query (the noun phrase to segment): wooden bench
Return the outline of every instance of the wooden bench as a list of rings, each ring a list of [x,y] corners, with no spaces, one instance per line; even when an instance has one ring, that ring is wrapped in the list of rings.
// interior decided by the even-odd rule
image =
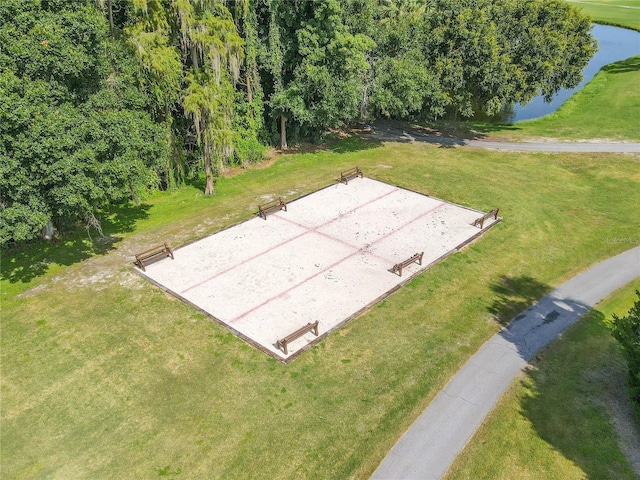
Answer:
[[[173,252],[169,246],[165,243],[163,244],[143,252],[135,255],[136,261],[135,263],[145,272],[145,263],[150,263],[161,258],[168,257],[174,258]]]
[[[494,220],[497,220],[499,210],[497,207],[481,217],[477,218],[473,223],[472,226],[477,226],[481,229],[482,229],[485,221],[486,220],[492,217],[493,217]]]
[[[361,170],[357,166],[353,168],[344,172],[341,172],[340,182],[346,184],[348,184],[348,180],[350,180],[358,177],[363,178],[363,174]]]
[[[287,206],[285,202],[284,203],[280,197],[278,199],[268,203],[258,206],[259,210],[258,215],[262,218],[266,220],[268,215],[276,212],[282,210],[287,211]]]
[[[299,338],[305,334],[311,331],[318,337],[318,321],[313,323],[309,323],[283,338],[278,340],[276,344],[278,348],[282,348],[285,354],[288,354],[288,343],[289,343]]]
[[[398,273],[401,278],[402,275],[402,269],[415,262],[422,266],[422,261],[424,252],[420,252],[422,253],[417,253],[408,259],[400,263],[394,265],[392,269],[392,273]]]

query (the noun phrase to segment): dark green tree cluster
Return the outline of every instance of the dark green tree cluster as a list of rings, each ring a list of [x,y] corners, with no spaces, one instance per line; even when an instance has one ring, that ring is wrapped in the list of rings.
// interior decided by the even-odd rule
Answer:
[[[614,337],[619,341],[623,348],[623,352],[626,358],[629,370],[629,377],[630,395],[635,407],[636,413],[640,419],[640,291],[636,291],[637,299],[632,307],[629,311],[627,316],[619,317],[614,314],[610,322],[610,326]]]
[[[280,143],[286,149],[287,138],[317,138],[330,129],[361,119],[381,117],[410,118],[470,117],[479,111],[491,115],[515,103],[526,101],[541,93],[549,98],[560,89],[575,86],[594,49],[589,23],[573,6],[558,0],[2,0],[0,8],[0,245],[35,238],[44,225],[93,220],[103,206],[136,199],[147,189],[177,187],[189,177],[205,172],[205,194],[214,193],[214,178],[225,165],[245,165],[261,158],[266,144]]]
[[[480,112],[491,116],[516,103],[524,103],[541,94],[550,99],[559,89],[572,87],[580,83],[582,70],[595,51],[595,42],[591,36],[589,19],[581,15],[574,7],[560,0],[405,0],[390,1],[348,0],[346,10],[352,31],[362,33],[376,40],[376,47],[368,56],[371,71],[367,81],[368,111],[374,116],[439,118],[446,115],[469,118]]]
[[[153,121],[148,111],[148,100],[137,87],[137,65],[130,52],[109,38],[107,26],[91,5],[81,3],[61,7],[65,2],[36,2],[24,0],[5,0],[0,5],[0,227],[0,244],[31,239],[50,221],[60,224],[76,219],[90,220],[101,206],[135,197],[146,188],[157,184],[157,168],[168,156],[165,128]]]

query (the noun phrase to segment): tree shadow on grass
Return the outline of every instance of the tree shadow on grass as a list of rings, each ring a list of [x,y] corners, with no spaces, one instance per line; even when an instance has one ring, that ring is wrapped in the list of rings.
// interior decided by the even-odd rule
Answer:
[[[458,121],[431,123],[412,123],[405,121],[386,119],[377,119],[372,123],[370,135],[372,139],[376,139],[380,141],[393,141],[403,143],[427,143],[437,145],[441,148],[450,148],[467,145],[468,140],[481,140],[487,137],[488,133],[495,131],[507,131],[520,130],[520,127],[507,123],[493,122],[489,121],[485,122]]]
[[[204,175],[198,175],[185,179],[185,185],[190,186],[198,190],[199,192],[204,193],[206,186],[206,179]],[[213,179],[214,187],[214,193],[216,186],[216,178]]]
[[[458,129],[469,132],[464,138],[479,140],[485,139],[490,133],[500,132],[505,133],[522,130],[523,128],[513,123],[488,118],[486,121],[478,120],[472,120],[460,122]]]
[[[299,154],[324,152],[345,153],[363,151],[377,148],[382,145],[381,141],[368,135],[372,132],[369,126],[356,125],[343,127],[341,130],[332,131],[319,142],[315,143],[306,142],[302,142],[289,145],[286,151],[280,151],[279,154]]]
[[[115,248],[113,244],[120,240],[113,237],[105,237],[107,241],[96,238],[92,243],[86,234],[79,230],[71,234],[67,234],[60,240],[54,243],[46,240],[35,240],[26,245],[8,249],[2,253],[2,264],[0,270],[0,278],[7,280],[11,283],[27,283],[35,278],[46,274],[52,264],[68,266],[93,256],[105,254]]]
[[[492,117],[479,118],[466,120],[451,121],[440,121],[432,123],[418,124],[414,125],[414,128],[420,129],[426,134],[436,135],[443,138],[470,140],[482,140],[486,138],[489,133],[495,132],[516,131],[521,130],[520,126]],[[510,112],[506,112],[505,115],[510,115]]]
[[[611,346],[610,333],[604,322],[604,314],[593,309],[579,322],[589,322],[574,327],[571,340],[564,341],[559,347],[545,353],[533,361],[533,367],[528,370],[524,382],[530,393],[522,398],[520,405],[522,415],[530,421],[538,436],[566,458],[572,461],[586,474],[586,478],[634,478],[629,469],[628,464],[618,447],[617,434],[609,412],[620,409],[619,405],[627,402],[627,408],[616,414],[617,422],[633,422],[632,410],[626,398],[626,367],[620,362],[615,360],[616,355]]]
[[[530,422],[539,438],[576,465],[590,478],[634,478],[617,444],[617,437],[607,405],[611,405],[613,392],[619,392],[613,401],[617,406],[626,395],[626,388],[619,383],[626,379],[626,367],[615,362],[616,350],[601,313],[573,298],[571,294],[561,288],[551,291],[551,287],[528,276],[502,276],[490,286],[495,296],[488,310],[504,327],[498,335],[527,363],[532,362],[523,382],[527,389],[520,401],[520,414]],[[563,335],[566,339],[555,348],[544,350],[549,344]],[[633,418],[631,408],[629,418]]]
[[[382,142],[376,139],[362,137],[360,134],[356,135],[355,134],[345,138],[341,139],[330,146],[330,151],[337,153],[345,153],[363,151],[377,148],[381,146]]]
[[[117,235],[117,234],[133,232],[137,223],[141,220],[149,218],[149,212],[151,205],[142,203],[138,205],[129,203],[127,204],[112,206],[105,212],[101,221],[103,232],[107,235]]]
[[[634,72],[640,70],[640,56],[636,56],[628,59],[612,63],[603,67],[602,70],[609,73],[625,73]]]
[[[148,217],[149,205],[144,204],[136,206],[132,204],[111,207],[100,215],[100,223],[104,236],[100,236],[98,232],[93,229],[88,231],[80,225],[75,225],[67,231],[63,232],[57,241],[35,240],[28,243],[3,250],[0,268],[0,279],[7,280],[11,283],[27,283],[34,279],[47,273],[51,264],[68,266],[97,255],[104,255],[115,249],[115,244],[122,240],[118,234],[134,231],[136,223],[140,220]]]
[[[501,325],[506,325],[517,315],[521,313],[535,303],[550,291],[551,287],[528,276],[521,276],[517,277],[507,276],[501,276],[497,281],[490,285],[491,290],[496,296],[493,301],[488,310]]]

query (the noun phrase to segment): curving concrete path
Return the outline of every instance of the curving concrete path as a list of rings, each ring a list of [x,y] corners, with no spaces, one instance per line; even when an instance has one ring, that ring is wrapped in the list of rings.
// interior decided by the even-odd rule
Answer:
[[[398,441],[371,477],[377,480],[440,479],[515,377],[537,353],[602,299],[621,287],[640,276],[640,246],[593,266],[560,286],[544,297],[536,304],[512,320],[510,324],[486,342],[449,382],[422,414]]]

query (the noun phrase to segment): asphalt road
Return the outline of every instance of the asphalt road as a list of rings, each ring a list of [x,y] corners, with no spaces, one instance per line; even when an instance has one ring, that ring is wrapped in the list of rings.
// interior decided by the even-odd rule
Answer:
[[[585,153],[640,153],[640,143],[626,142],[602,142],[598,141],[584,142],[554,142],[550,141],[530,142],[502,142],[460,138],[428,134],[408,127],[398,122],[384,121],[379,120],[374,123],[368,136],[381,141],[420,142],[437,144],[447,147],[456,147],[465,146],[497,150],[512,151],[572,152]]]
[[[512,320],[510,324],[484,344],[451,380],[390,451],[371,478],[377,480],[440,479],[469,440],[505,390],[531,358],[602,299],[621,287],[640,276],[640,247],[636,247],[596,265],[563,284],[544,297],[536,304]]]

